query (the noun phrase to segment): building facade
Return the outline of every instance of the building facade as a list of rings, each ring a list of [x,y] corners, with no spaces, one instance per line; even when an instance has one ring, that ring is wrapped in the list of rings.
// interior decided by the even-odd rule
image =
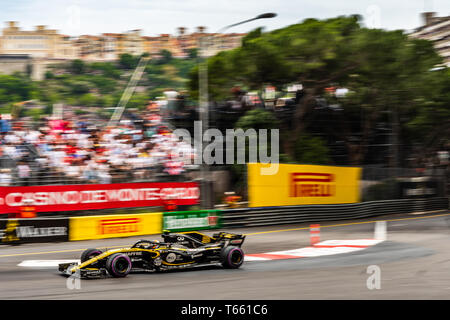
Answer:
[[[122,52],[120,53],[127,53],[133,55],[141,55],[145,52],[144,49],[145,46],[143,37],[141,35],[141,31],[142,30],[138,29],[137,30],[133,30],[125,32],[122,37],[123,45]]]
[[[423,12],[422,15],[423,21],[423,25],[410,34],[411,37],[416,38],[428,40],[433,42],[434,46],[437,51],[444,59],[446,65],[450,68],[450,16],[442,17],[436,17],[436,14],[433,12]]]
[[[125,53],[136,55],[147,53],[153,56],[158,56],[162,50],[170,51],[174,58],[186,58],[192,54],[192,49],[204,49],[198,51],[204,56],[211,56],[220,51],[233,49],[240,46],[242,37],[246,34],[221,34],[207,33],[205,26],[199,26],[191,33],[184,27],[179,27],[176,34],[162,34],[153,37],[143,36],[140,29],[119,33],[104,33],[100,35],[83,35],[75,37],[59,34],[57,30],[49,29],[45,26],[41,25],[30,31],[22,30],[16,21],[8,21],[0,37],[0,55],[26,56],[37,61],[42,65],[53,63],[59,60],[66,60],[81,59],[87,61],[111,61],[119,59],[120,55]]]
[[[124,51],[123,47],[123,34],[115,33],[104,33],[102,34],[103,42],[103,59],[107,61],[111,61],[119,59],[121,53]]]
[[[46,29],[46,26],[37,26],[35,30],[27,31],[22,30],[18,27],[17,22],[9,21],[6,28],[3,29],[2,39],[1,54],[5,54],[20,55],[25,54],[35,58],[54,58],[56,54],[56,49],[59,36],[55,30]]]

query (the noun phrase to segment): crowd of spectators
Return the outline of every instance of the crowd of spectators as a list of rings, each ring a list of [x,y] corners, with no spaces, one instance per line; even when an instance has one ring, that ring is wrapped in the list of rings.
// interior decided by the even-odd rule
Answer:
[[[150,104],[146,110],[133,119],[122,119],[118,125],[111,127],[100,123],[82,119],[74,115],[69,119],[47,118],[37,130],[17,122],[7,125],[3,119],[0,125],[1,131],[0,142],[1,158],[9,160],[15,165],[8,167],[3,164],[0,173],[0,185],[22,185],[54,183],[108,183],[138,181],[147,181],[164,176],[175,179],[180,176],[193,161],[195,153],[191,145],[179,140],[168,127],[164,125],[157,106]]]

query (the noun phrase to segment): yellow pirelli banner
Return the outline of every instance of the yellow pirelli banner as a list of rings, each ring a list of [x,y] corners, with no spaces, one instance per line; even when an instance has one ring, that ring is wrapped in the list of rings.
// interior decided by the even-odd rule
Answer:
[[[359,187],[359,183],[361,172],[361,168],[353,167],[344,167],[313,165],[304,165],[278,164],[278,170],[273,170],[273,164],[248,163],[248,185],[249,207],[277,206],[311,204],[329,204],[354,203],[360,201]],[[264,168],[269,168],[272,164],[272,170],[264,170]]]
[[[143,213],[141,214],[115,215],[94,216],[76,217],[70,218],[69,223],[69,241],[79,240],[102,239],[107,238],[126,237],[161,233],[162,223],[162,213]]]

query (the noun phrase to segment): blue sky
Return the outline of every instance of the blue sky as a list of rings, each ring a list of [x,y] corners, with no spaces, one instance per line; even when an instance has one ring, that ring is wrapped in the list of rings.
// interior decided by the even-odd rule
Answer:
[[[163,33],[175,33],[178,26],[185,26],[190,32],[200,25],[206,26],[211,33],[226,25],[253,17],[263,12],[274,12],[279,15],[275,18],[256,21],[231,29],[230,32],[247,32],[257,27],[264,26],[268,31],[296,23],[310,17],[322,19],[340,15],[361,14],[369,27],[378,27],[391,30],[396,29],[410,30],[419,26],[421,22],[419,15],[424,10],[437,12],[439,16],[450,15],[450,0],[328,0],[230,0],[224,1],[202,0],[96,0],[0,0],[0,22],[13,20],[20,22],[20,26],[26,29],[30,29],[37,25],[45,25],[69,35],[96,34],[107,32],[121,32],[134,29],[142,29],[144,35],[154,36]]]

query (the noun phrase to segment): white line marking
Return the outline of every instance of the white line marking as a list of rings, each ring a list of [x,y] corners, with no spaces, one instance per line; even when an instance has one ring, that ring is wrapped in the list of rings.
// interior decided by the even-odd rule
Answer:
[[[315,245],[318,246],[337,246],[335,247],[344,246],[360,246],[362,247],[367,246],[371,246],[377,244],[383,240],[377,239],[357,239],[355,240],[329,240],[323,241]]]
[[[24,267],[45,268],[49,268],[58,267],[59,264],[64,263],[71,263],[75,262],[80,263],[80,260],[75,260],[71,259],[73,260],[25,260],[18,264],[18,266]]]
[[[244,262],[257,261],[261,261],[270,260],[272,259],[259,257],[249,255],[245,255],[244,258]]]

